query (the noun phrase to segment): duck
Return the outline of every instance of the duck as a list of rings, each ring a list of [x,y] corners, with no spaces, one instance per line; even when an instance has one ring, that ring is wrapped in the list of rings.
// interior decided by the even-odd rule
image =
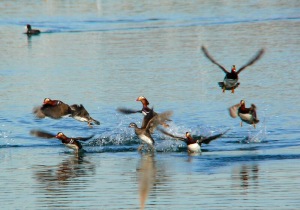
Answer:
[[[142,141],[142,145],[138,148],[138,152],[142,150],[144,146],[144,144],[148,145],[150,151],[153,151],[154,149],[155,142],[151,134],[152,134],[157,126],[162,122],[166,120],[170,119],[173,113],[172,111],[167,111],[160,114],[158,114],[154,115],[154,112],[152,108],[149,113],[145,116],[144,115],[142,126],[139,128],[136,123],[132,122],[129,125],[129,127],[134,129],[134,131],[138,138]]]
[[[221,88],[222,88],[224,94],[225,92],[225,90],[231,90],[231,93],[234,93],[235,89],[241,84],[238,81],[240,73],[249,66],[250,66],[260,59],[264,53],[265,50],[264,49],[260,49],[255,56],[251,59],[250,59],[248,63],[247,63],[237,70],[235,65],[232,65],[231,70],[231,71],[226,70],[226,68],[221,65],[216,61],[214,59],[208,52],[204,45],[202,48],[201,48],[204,54],[211,62],[215,64],[220,68],[222,69],[225,74],[225,76],[223,82],[220,82],[218,83]]]
[[[28,24],[26,25],[27,31],[26,30],[25,34],[30,35],[39,35],[40,34],[40,30],[36,29],[32,29],[30,24]]]
[[[63,132],[59,132],[55,135],[52,134],[44,131],[38,130],[31,130],[30,134],[37,137],[49,139],[56,138],[58,139],[67,147],[74,150],[77,153],[81,151],[82,151],[83,148],[80,142],[78,141],[86,141],[92,138],[95,135],[93,135],[86,137],[67,137]]]
[[[37,118],[43,118],[48,117],[54,119],[59,119],[63,117],[71,117],[75,119],[76,120],[83,122],[87,122],[89,127],[92,127],[92,124],[100,125],[100,122],[92,118],[82,104],[78,105],[78,104],[69,105],[65,103],[60,100],[53,100],[49,98],[45,98],[42,106],[36,107],[33,110],[33,112]]]
[[[141,113],[145,116],[146,116],[150,113],[152,114],[149,114],[155,116],[159,113],[154,112],[153,109],[152,107],[152,109],[149,107],[147,106],[150,104],[146,97],[142,96],[139,96],[136,100],[136,101],[140,101],[142,104],[142,109],[140,110],[134,110],[126,108],[118,108],[117,111],[119,111],[121,113],[126,114]],[[162,125],[165,127],[169,127],[169,125],[165,122],[161,122],[161,126]]]
[[[89,127],[92,127],[92,124],[100,125],[100,122],[92,118],[88,112],[87,111],[82,104],[79,105],[75,104],[70,106],[71,110],[71,117],[79,121],[83,122],[87,122]]]
[[[72,113],[72,111],[69,105],[59,100],[53,100],[49,98],[45,98],[42,106],[35,107],[33,110],[33,112],[36,116],[38,118],[43,118],[47,117],[55,119],[59,119],[63,117],[67,117],[71,115]]]
[[[241,100],[239,104],[234,105],[229,108],[229,113],[232,118],[235,118],[239,116],[241,120],[240,125],[242,128],[242,123],[244,122],[248,124],[253,125],[254,128],[256,128],[256,124],[259,123],[259,120],[257,116],[256,110],[257,108],[255,104],[250,104],[252,105],[248,108],[246,108],[246,105],[245,100]]]
[[[223,136],[229,129],[222,133],[207,137],[203,136],[191,136],[193,135],[189,132],[185,132],[185,137],[182,137],[176,136],[160,128],[158,128],[159,131],[166,135],[179,140],[185,142],[187,146],[187,149],[188,153],[201,153],[201,148],[202,144],[208,144],[213,140],[215,140]]]

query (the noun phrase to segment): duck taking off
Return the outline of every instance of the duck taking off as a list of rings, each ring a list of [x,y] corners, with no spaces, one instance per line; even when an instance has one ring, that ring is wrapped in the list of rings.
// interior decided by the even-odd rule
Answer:
[[[210,55],[204,45],[202,48],[201,48],[204,54],[209,60],[220,68],[222,69],[225,74],[225,76],[223,82],[220,82],[218,83],[221,88],[222,88],[224,94],[225,90],[231,90],[232,93],[234,93],[234,90],[238,87],[240,83],[238,81],[239,77],[239,73],[240,73],[249,66],[250,66],[260,59],[264,53],[264,49],[262,49],[259,51],[257,53],[250,61],[243,66],[236,70],[236,66],[234,65],[232,66],[231,71],[226,70],[226,68],[221,65]]]
[[[158,128],[158,130],[164,134],[173,138],[184,142],[187,144],[188,152],[191,153],[201,153],[201,148],[202,144],[208,144],[213,140],[215,140],[223,136],[229,129],[222,133],[215,135],[207,137],[201,135],[199,136],[192,136],[190,132],[186,132],[185,137],[182,137],[176,136],[162,129]]]
[[[256,105],[252,104],[251,103],[251,107],[247,108],[244,100],[241,100],[239,104],[234,105],[229,108],[229,113],[232,118],[240,117],[241,121],[240,125],[242,126],[242,122],[245,122],[254,126],[255,129],[256,125],[259,121],[257,117],[256,108],[257,110]]]

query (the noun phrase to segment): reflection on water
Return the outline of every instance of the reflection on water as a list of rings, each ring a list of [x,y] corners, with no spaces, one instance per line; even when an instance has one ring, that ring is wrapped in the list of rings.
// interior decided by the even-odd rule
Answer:
[[[155,178],[156,176],[156,167],[154,159],[154,153],[150,154],[142,154],[140,162],[138,170],[137,168],[139,185],[140,204],[140,208],[143,209],[144,209],[146,200],[147,200],[149,192],[152,188],[156,180]]]
[[[68,158],[64,159],[61,163],[55,166],[40,165],[33,167],[36,169],[34,173],[34,178],[36,179],[38,188],[38,193],[45,195],[38,198],[40,198],[39,202],[44,206],[52,205],[50,206],[60,207],[59,203],[67,203],[68,198],[72,198],[72,193],[78,191],[83,191],[88,185],[89,179],[79,179],[85,177],[95,177],[95,165],[88,161],[84,160],[84,154],[71,154]],[[65,195],[62,197],[56,197],[59,195]]]
[[[245,190],[246,190],[250,187],[257,187],[259,184],[259,167],[257,163],[255,163],[250,165],[244,164],[239,165],[238,168],[233,170],[232,175],[232,179],[234,182],[233,188],[234,186],[234,188],[239,187],[240,187]]]

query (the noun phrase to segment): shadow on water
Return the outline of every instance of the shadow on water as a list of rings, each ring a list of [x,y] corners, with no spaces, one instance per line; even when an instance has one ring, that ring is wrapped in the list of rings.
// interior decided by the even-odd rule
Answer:
[[[86,179],[79,179],[82,177],[95,177],[95,165],[88,161],[84,160],[84,154],[71,154],[59,164],[55,166],[40,165],[34,166],[34,179],[36,180],[38,189],[37,188],[37,193],[43,196],[39,196],[40,202],[42,206],[50,206],[58,208],[68,204],[69,200],[67,199],[72,199],[73,192],[82,191],[88,187]],[[63,195],[62,197],[59,195]]]

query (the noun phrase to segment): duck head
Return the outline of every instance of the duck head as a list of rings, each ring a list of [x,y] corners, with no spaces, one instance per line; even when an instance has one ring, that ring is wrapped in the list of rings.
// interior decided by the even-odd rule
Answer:
[[[136,100],[136,101],[140,101],[143,105],[144,106],[148,106],[149,104],[148,100],[143,96],[139,96]]]
[[[49,98],[45,98],[43,102],[44,105],[52,105],[53,106],[61,104],[61,101],[57,100],[52,100]]]
[[[137,128],[137,127],[136,123],[133,123],[133,122],[129,124],[129,127],[133,128]]]
[[[67,135],[66,137],[65,134],[61,132],[58,132],[56,136],[55,137],[61,140],[66,139],[67,139]]]
[[[27,24],[26,27],[29,32],[31,29],[31,25],[29,24]]]
[[[236,66],[234,65],[232,65],[231,71],[232,73],[236,73]]]

